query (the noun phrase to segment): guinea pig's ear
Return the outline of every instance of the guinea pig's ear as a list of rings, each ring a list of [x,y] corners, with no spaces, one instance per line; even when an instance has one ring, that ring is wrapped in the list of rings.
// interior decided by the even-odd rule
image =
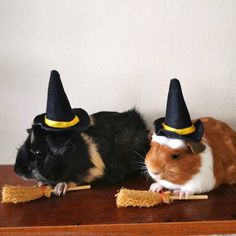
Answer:
[[[37,138],[37,141],[39,137],[42,137],[42,131],[41,127],[34,125],[33,125],[31,130],[30,133],[31,137],[30,135],[30,141],[32,145],[36,140]]]
[[[35,141],[35,134],[33,128],[30,134],[31,135],[30,138],[30,142],[32,145]]]
[[[153,140],[152,139],[152,137],[154,133],[154,131],[149,131],[148,136],[149,141]]]
[[[199,142],[187,142],[186,144],[190,149],[193,154],[195,154],[203,152],[206,148],[206,147],[203,143]]]
[[[28,128],[30,129],[26,129],[27,133],[30,134],[32,133],[32,128]]]

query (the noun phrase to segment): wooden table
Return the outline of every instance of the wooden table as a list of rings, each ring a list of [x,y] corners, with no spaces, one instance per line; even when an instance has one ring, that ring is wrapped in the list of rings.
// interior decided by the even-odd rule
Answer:
[[[176,201],[169,205],[165,204],[152,208],[116,208],[114,195],[121,186],[138,189],[148,189],[149,185],[144,179],[135,179],[113,186],[93,185],[91,190],[86,190],[67,193],[66,196],[60,197],[42,198],[28,203],[20,204],[0,204],[0,235],[6,235],[10,236],[15,235],[52,235],[105,235],[152,235],[215,234],[223,234],[236,233],[236,186],[224,186],[210,193],[208,200],[189,201]],[[33,183],[22,180],[21,178],[14,174],[12,166],[7,165],[0,167],[0,188],[5,184],[22,185],[32,185]]]

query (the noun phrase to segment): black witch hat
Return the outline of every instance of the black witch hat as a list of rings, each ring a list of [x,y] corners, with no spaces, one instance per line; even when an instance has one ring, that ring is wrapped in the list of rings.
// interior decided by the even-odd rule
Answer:
[[[80,108],[74,109],[71,108],[70,104],[63,87],[60,77],[59,73],[57,71],[53,70],[51,73],[48,89],[47,105],[46,112],[35,117],[34,122],[35,125],[40,125],[43,129],[47,130],[56,131],[62,131],[74,129],[78,129],[82,131],[88,128],[90,121],[89,116],[86,111]]]
[[[199,120],[193,123],[191,120],[182,92],[180,82],[176,79],[172,79],[170,82],[166,111],[166,117],[158,119],[154,121],[155,131],[156,135],[165,136],[169,138],[182,139],[189,141],[199,142],[201,140],[204,130],[202,122]]]

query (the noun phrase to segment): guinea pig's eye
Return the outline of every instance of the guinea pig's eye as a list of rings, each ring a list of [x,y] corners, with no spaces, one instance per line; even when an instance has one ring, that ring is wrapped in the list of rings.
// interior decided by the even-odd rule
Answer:
[[[42,151],[38,150],[36,150],[35,153],[35,155],[40,156],[42,155]]]
[[[172,158],[175,159],[179,158],[180,154],[172,154]]]
[[[36,157],[38,157],[42,155],[42,151],[38,150],[34,151],[35,150],[30,149],[30,152]]]

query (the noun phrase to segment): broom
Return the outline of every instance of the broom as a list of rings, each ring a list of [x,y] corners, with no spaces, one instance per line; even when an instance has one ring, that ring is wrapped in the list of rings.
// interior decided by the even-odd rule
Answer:
[[[172,196],[170,191],[168,191],[160,193],[147,191],[139,190],[132,190],[124,188],[123,188],[118,191],[119,192],[115,195],[116,197],[116,204],[118,208],[123,207],[133,206],[134,207],[152,207],[162,203],[169,203],[174,200],[197,200],[208,199],[208,195],[193,195],[189,196],[186,198],[181,198],[178,196]]]
[[[4,185],[2,189],[2,203],[17,203],[28,202],[33,200],[38,199],[44,196],[49,198],[53,192],[54,190],[52,187],[48,186],[40,186],[42,187],[36,186],[32,186],[26,187],[20,186]],[[83,186],[68,187],[67,191],[72,191],[86,189],[90,189],[90,185],[81,185]]]

